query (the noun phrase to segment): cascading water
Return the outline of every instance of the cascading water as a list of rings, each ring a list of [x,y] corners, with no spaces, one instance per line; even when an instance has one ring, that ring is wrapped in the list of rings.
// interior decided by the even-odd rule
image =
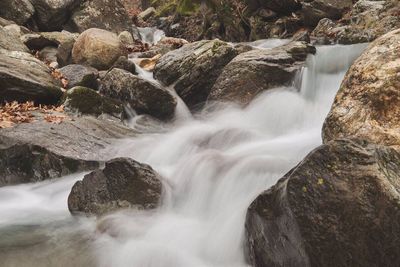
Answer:
[[[75,175],[48,182],[0,188],[0,266],[60,266],[149,267],[246,266],[243,253],[244,221],[247,207],[259,193],[276,183],[279,178],[293,167],[311,150],[321,143],[321,128],[343,76],[355,58],[359,56],[365,45],[325,46],[317,48],[317,55],[309,57],[302,75],[300,93],[297,88],[277,88],[264,93],[244,109],[226,105],[195,117],[187,116],[171,125],[166,132],[147,134],[132,139],[120,140],[109,149],[109,157],[127,156],[150,165],[164,177],[164,195],[162,205],[158,210],[147,212],[120,212],[104,218],[97,222],[92,219],[73,219],[69,216],[66,199],[73,182],[84,175]]]

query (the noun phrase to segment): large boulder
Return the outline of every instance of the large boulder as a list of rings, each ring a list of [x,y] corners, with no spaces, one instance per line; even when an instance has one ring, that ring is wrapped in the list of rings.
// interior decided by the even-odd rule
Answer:
[[[122,46],[116,34],[102,29],[93,28],[87,30],[80,35],[74,44],[72,52],[72,58],[74,63],[79,64],[83,64],[91,66],[99,70],[105,70],[111,67],[118,58],[124,54]]]
[[[105,169],[97,170],[85,176],[83,180],[78,182],[74,185],[68,198],[68,205],[69,209],[72,214],[85,213],[91,215],[100,215],[124,208],[149,209],[156,208],[160,201],[162,190],[161,178],[150,166],[140,163],[128,158],[119,158],[106,162]]]
[[[0,49],[4,49],[14,51],[29,52],[29,50],[20,39],[16,35],[12,34],[9,33],[4,27],[0,26]]]
[[[399,74],[400,70],[400,62],[399,58],[400,44],[400,30],[395,30],[383,36],[370,44],[366,50],[355,62],[346,74],[323,128],[323,138],[324,142],[335,139],[345,137],[357,137],[369,140],[374,143],[397,147],[400,147],[400,78]]]
[[[61,30],[63,26],[68,20],[70,16],[73,9],[80,5],[83,0],[33,0],[32,3],[36,11],[35,20],[40,30],[45,31],[50,31]]]
[[[0,187],[3,186],[24,183],[29,183],[41,181],[48,179],[57,178],[72,173],[90,170],[98,168],[99,164],[97,161],[88,161],[77,158],[66,157],[52,152],[43,147],[24,143],[25,144],[16,144],[10,145],[6,143],[0,142]]]
[[[99,75],[97,70],[91,67],[77,64],[72,64],[64,67],[60,69],[59,70],[63,77],[68,80],[67,88],[72,88],[76,86],[81,86],[88,87],[93,89],[97,89],[97,81],[98,75]]]
[[[169,119],[173,117],[177,101],[173,95],[168,90],[153,82],[151,82],[124,70],[116,68],[111,69],[101,81],[102,84],[100,90],[101,93],[112,98],[117,99],[128,104],[140,114],[148,114],[160,119]]]
[[[35,10],[32,4],[29,0],[3,0],[1,1],[0,2],[0,17],[13,21],[20,25],[23,25],[29,21],[35,12]]]
[[[400,154],[395,150],[387,147],[374,145],[361,141],[343,139],[330,142],[314,150],[297,166],[288,173],[274,186],[257,197],[248,210],[246,220],[246,249],[249,260],[254,267],[277,266],[293,267],[300,266],[348,267],[359,266],[397,266],[400,262],[398,250],[400,243]]]
[[[170,52],[161,57],[155,67],[154,74],[155,78],[168,86],[174,84],[175,89],[178,94],[188,106],[189,108],[193,109],[200,105],[204,104],[214,83],[224,68],[238,53],[234,46],[228,43],[218,40],[201,41],[185,45],[179,49]]]
[[[48,67],[44,63],[27,53],[14,51],[2,50],[0,48],[0,102],[9,101],[17,101],[21,102],[28,101],[33,101],[38,104],[53,104],[57,103],[62,95],[62,92],[58,81],[53,78]]]
[[[123,106],[121,102],[99,94],[99,93],[89,88],[78,86],[71,89],[66,92],[65,97],[64,105],[66,110],[83,114],[98,116],[103,114],[107,114],[117,118],[121,118],[124,110]]]
[[[353,5],[353,1],[351,0],[301,0],[302,8],[301,12],[304,17],[304,24],[311,26],[316,26],[321,19],[324,18],[336,19],[340,19],[344,13],[350,10]]]
[[[136,30],[126,10],[120,0],[88,0],[83,3],[79,9],[74,12],[65,29],[75,32],[82,32],[91,28],[98,28],[119,33],[123,31],[135,32]]]
[[[304,42],[291,42],[289,44],[271,49],[256,49],[239,55],[230,62],[224,69],[212,88],[207,101],[231,101],[242,105],[246,105],[260,93],[264,91],[272,88],[291,85],[296,74],[301,70],[304,65],[305,60],[308,54],[316,52],[315,48]]]

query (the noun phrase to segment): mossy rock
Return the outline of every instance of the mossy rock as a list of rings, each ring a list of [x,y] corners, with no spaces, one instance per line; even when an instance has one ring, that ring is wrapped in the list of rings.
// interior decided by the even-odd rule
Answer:
[[[101,95],[94,90],[86,87],[77,86],[67,91],[64,97],[64,104],[67,110],[77,112],[81,114],[98,116],[102,114],[108,114],[113,116],[120,117],[123,112],[123,106],[122,102]]]

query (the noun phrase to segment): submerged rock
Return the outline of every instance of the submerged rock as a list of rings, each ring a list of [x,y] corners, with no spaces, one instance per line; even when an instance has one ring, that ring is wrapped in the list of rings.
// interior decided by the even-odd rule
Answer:
[[[118,58],[124,54],[121,44],[116,34],[102,29],[93,28],[87,30],[80,35],[76,41],[73,47],[72,54],[72,58],[75,64],[83,64],[91,66],[99,70],[105,70],[111,67]]]
[[[188,106],[189,108],[193,109],[200,105],[204,104],[214,83],[224,68],[238,53],[234,46],[225,42],[218,40],[201,41],[185,45],[181,48],[170,52],[161,57],[155,67],[154,74],[155,78],[168,86],[175,83],[175,89],[178,94]]]
[[[121,119],[122,114],[124,110],[121,102],[101,95],[95,91],[89,88],[79,86],[68,90],[65,96],[65,100],[64,105],[66,109],[73,112],[77,112],[81,114],[93,115],[98,116],[102,114],[107,114]]]
[[[274,186],[260,195],[249,207],[246,219],[246,238],[247,256],[254,267],[276,266],[294,267],[301,266],[329,267],[344,266],[397,266],[400,262],[400,255],[398,251],[400,244],[400,154],[391,148],[369,144],[361,141],[337,140],[328,143],[311,152],[302,162],[287,174]]]
[[[175,98],[168,90],[153,82],[151,82],[133,74],[121,69],[114,68],[105,75],[105,76],[101,81],[102,84],[100,90],[101,93],[107,96],[121,101],[127,103],[140,114],[148,114],[160,119],[169,119],[173,117],[177,103]]]
[[[125,208],[148,209],[156,208],[160,201],[162,190],[161,178],[150,166],[140,163],[128,158],[119,158],[106,162],[105,169],[97,170],[85,176],[83,180],[75,183],[68,198],[68,208],[72,214],[85,213],[89,215],[103,215],[110,212]]]
[[[258,94],[266,90],[278,87],[287,86],[291,85],[295,76],[301,69],[304,65],[305,60],[308,54],[312,54],[316,52],[315,47],[303,42],[292,42],[287,45],[265,50],[256,49],[239,55],[235,58],[225,67],[212,88],[207,101],[231,101],[242,105],[246,105],[252,101]]]
[[[348,137],[356,137],[368,140],[374,143],[397,147],[400,147],[400,75],[399,77],[400,67],[399,53],[400,49],[400,30],[395,30],[385,35],[373,42],[359,58],[355,62],[347,73],[336,97],[331,110],[324,124],[323,131],[323,138],[324,142],[339,138]]]
[[[9,101],[17,101],[22,102],[29,101],[33,101],[38,104],[54,104],[58,102],[62,96],[62,92],[59,85],[59,81],[55,80],[50,73],[50,69],[45,64],[28,53],[4,50],[0,50],[0,102]]]
[[[29,144],[18,144],[7,146],[7,142],[2,142],[5,140],[0,137],[0,187],[2,186],[42,181],[48,179],[57,178],[72,173],[96,169],[100,164],[96,161],[87,161],[77,158],[66,157],[52,152],[43,147]]]

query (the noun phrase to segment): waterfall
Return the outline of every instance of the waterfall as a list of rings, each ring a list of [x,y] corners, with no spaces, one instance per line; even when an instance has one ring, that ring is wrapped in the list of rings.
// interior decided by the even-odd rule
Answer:
[[[169,128],[166,132],[147,134],[135,138],[120,140],[109,149],[109,157],[127,156],[149,164],[163,176],[164,193],[161,207],[154,211],[126,211],[113,214],[96,222],[92,219],[71,219],[68,212],[66,199],[72,182],[84,175],[80,174],[48,182],[0,188],[0,231],[7,228],[14,247],[20,247],[32,257],[27,261],[20,257],[16,251],[0,240],[0,257],[7,266],[47,266],[156,267],[247,267],[243,253],[244,223],[247,207],[258,194],[275,184],[277,180],[298,163],[311,150],[321,144],[321,128],[345,73],[351,64],[365,48],[364,44],[348,46],[322,46],[317,48],[317,54],[308,58],[300,80],[301,91],[291,88],[276,88],[259,95],[250,105],[243,109],[233,105],[225,105],[194,117],[189,116]],[[32,236],[32,227],[40,230],[40,234],[29,239],[29,243],[24,239],[17,239],[22,235]],[[59,260],[46,257],[60,250],[70,257],[63,256]],[[65,245],[64,239],[69,239],[71,235],[80,236],[74,245]],[[271,44],[256,43],[257,46],[267,48]],[[53,231],[56,224],[58,231]]]

